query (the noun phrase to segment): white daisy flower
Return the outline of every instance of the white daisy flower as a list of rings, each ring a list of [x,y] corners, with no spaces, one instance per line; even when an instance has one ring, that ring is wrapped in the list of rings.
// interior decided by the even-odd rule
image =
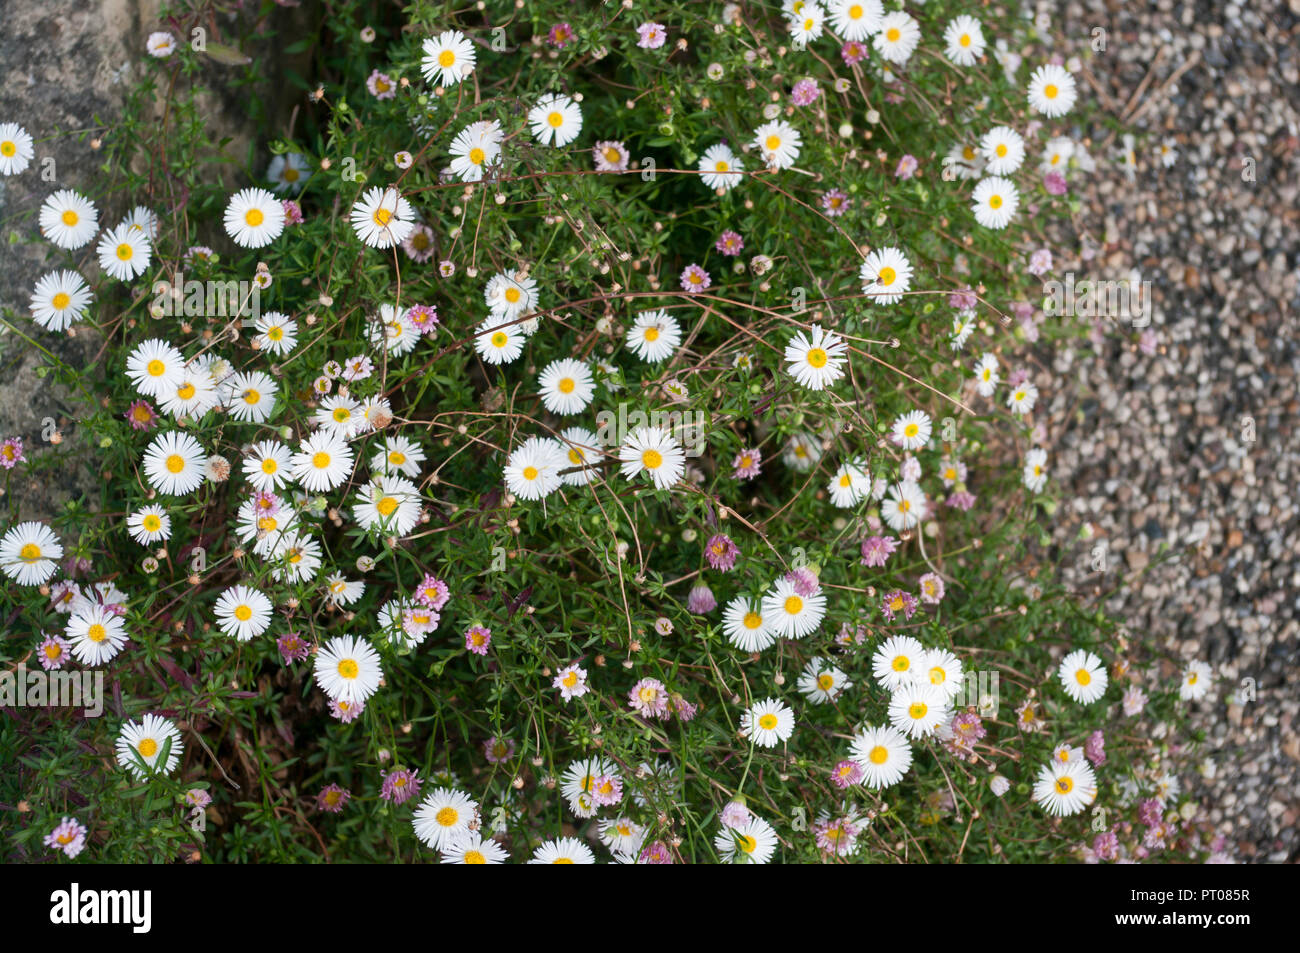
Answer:
[[[924,448],[930,439],[932,431],[932,420],[924,411],[914,410],[897,418],[891,429],[891,437],[893,442],[904,450],[916,450]]]
[[[991,397],[994,393],[997,385],[1000,381],[999,363],[995,355],[990,352],[985,352],[975,365],[975,376],[978,394],[984,397]]]
[[[398,473],[409,478],[419,477],[420,465],[426,458],[425,453],[418,444],[406,437],[399,434],[392,434],[384,436],[382,448],[371,458],[370,465],[371,470],[381,475],[392,473]]]
[[[436,850],[451,849],[457,842],[471,834],[471,824],[477,825],[479,814],[479,805],[465,793],[453,788],[440,787],[428,792],[414,813],[412,821],[415,833],[423,843]]]
[[[740,716],[740,734],[761,747],[773,747],[780,743],[786,743],[793,733],[795,722],[793,711],[781,701],[771,698],[767,698],[754,704]]]
[[[883,20],[884,12],[881,0],[831,0],[828,11],[834,31],[847,41],[862,42],[879,30]]]
[[[297,339],[297,323],[287,316],[277,311],[265,312],[257,319],[255,328],[258,333],[254,336],[254,341],[259,349],[265,349],[279,356],[287,355],[293,348]]]
[[[824,331],[819,324],[812,324],[809,338],[801,331],[797,332],[785,348],[784,357],[789,366],[789,372],[799,384],[811,390],[821,390],[843,377],[848,348],[846,343],[833,331]]]
[[[289,482],[292,453],[288,447],[277,441],[268,440],[256,443],[251,446],[242,466],[243,473],[255,490],[267,492],[275,491]]]
[[[892,725],[911,738],[925,737],[933,734],[940,725],[946,723],[952,716],[948,697],[942,688],[918,679],[905,680],[891,695],[888,713]]]
[[[262,424],[270,418],[275,407],[278,385],[270,375],[257,371],[245,373],[236,373],[223,383],[224,403],[230,413],[236,420]]]
[[[188,365],[174,384],[157,395],[160,402],[160,410],[176,419],[188,417],[198,420],[210,410],[220,405],[223,398],[210,370],[196,361]]]
[[[972,194],[972,207],[977,223],[984,227],[997,229],[1006,228],[1018,209],[1019,199],[1018,191],[1014,183],[1005,178],[995,176],[982,179],[976,186]]]
[[[529,501],[543,498],[558,489],[562,482],[559,474],[569,463],[564,449],[555,441],[549,438],[531,437],[511,453],[504,469],[504,478],[509,492],[520,499]]]
[[[796,128],[784,120],[775,120],[759,126],[755,131],[752,146],[760,152],[766,165],[770,168],[781,169],[790,168],[797,160],[801,150],[801,135]]]
[[[976,148],[967,143],[955,145],[947,154],[943,161],[946,177],[967,179],[977,177],[983,169],[983,161]]]
[[[826,615],[826,596],[819,586],[811,595],[800,595],[796,590],[796,583],[782,576],[762,598],[762,613],[765,623],[778,638],[801,639],[817,629]]]
[[[1028,381],[1024,381],[1016,387],[1012,388],[1008,396],[1007,405],[1012,412],[1018,415],[1023,415],[1033,410],[1038,396],[1038,389],[1034,384]]]
[[[724,610],[722,624],[724,633],[731,644],[746,652],[760,652],[769,647],[777,641],[777,634],[766,624],[759,601],[752,601],[743,596],[737,596],[728,603]]]
[[[804,49],[809,42],[814,41],[822,36],[824,27],[825,13],[820,5],[810,0],[803,4],[797,15],[789,19],[788,27],[796,49]]]
[[[491,312],[492,316],[512,323],[522,315],[537,308],[539,299],[537,281],[531,277],[515,273],[496,273],[484,285],[484,299]],[[521,328],[516,329],[525,336],[530,332]]]
[[[873,301],[883,304],[892,304],[898,302],[909,288],[912,276],[912,266],[901,250],[891,246],[872,251],[866,257],[860,269],[860,277],[863,293]]]
[[[782,455],[783,464],[800,473],[810,471],[820,459],[823,453],[820,441],[806,432],[793,434]]]
[[[239,191],[231,197],[225,210],[223,221],[226,232],[238,245],[247,248],[261,248],[275,240],[283,231],[285,224],[285,214],[283,204],[272,193],[264,189],[250,187]]]
[[[1038,67],[1031,76],[1027,97],[1030,107],[1035,111],[1051,118],[1062,116],[1069,112],[1074,105],[1077,95],[1076,83],[1072,75],[1061,66],[1049,64]]]
[[[959,15],[950,22],[944,32],[945,54],[949,60],[960,66],[973,66],[984,52],[987,43],[983,36],[980,21],[967,15]]]
[[[583,427],[570,427],[559,433],[559,444],[565,458],[564,463],[559,475],[564,485],[581,486],[588,484],[598,476],[596,466],[603,458],[600,441],[598,435]]]
[[[476,51],[471,41],[461,31],[443,31],[437,38],[426,38],[423,42],[421,68],[426,81],[430,83],[439,82],[444,88],[456,84],[469,77],[476,65]]]
[[[33,139],[25,130],[15,123],[0,123],[0,174],[8,176],[19,174],[25,170],[34,156]]]
[[[1193,660],[1187,667],[1182,676],[1179,691],[1180,699],[1186,701],[1198,701],[1204,698],[1212,688],[1213,670],[1207,663],[1199,660]]]
[[[828,482],[827,490],[833,505],[839,508],[854,508],[870,493],[871,483],[869,475],[859,462],[844,462]]]
[[[146,43],[146,49],[150,56],[160,59],[164,59],[176,51],[176,39],[169,31],[156,31],[149,34]]]
[[[514,362],[522,352],[526,337],[517,325],[506,323],[507,319],[499,317],[489,317],[476,329],[475,348],[480,357],[487,363],[496,365]]]
[[[889,486],[884,499],[881,504],[881,516],[890,528],[899,531],[910,530],[919,524],[927,513],[927,503],[925,495],[919,484],[912,481],[903,481]]]
[[[116,759],[121,766],[140,779],[155,775],[171,774],[179,762],[183,746],[179,730],[173,722],[154,714],[145,714],[140,723],[132,721],[124,724],[116,741]]]
[[[596,864],[595,857],[591,850],[577,838],[569,837],[563,837],[543,842],[534,852],[527,864]]]
[[[1091,764],[1084,760],[1061,764],[1057,762],[1049,763],[1041,768],[1033,790],[1032,799],[1051,815],[1064,816],[1076,814],[1088,807],[1095,800],[1097,793],[1096,778]]]
[[[372,248],[385,249],[401,244],[408,237],[415,226],[414,211],[410,204],[395,187],[384,188],[376,186],[366,190],[352,207],[350,214],[350,220],[356,234],[363,243]]]
[[[1020,134],[1010,127],[999,126],[991,129],[982,137],[980,144],[981,152],[986,161],[986,171],[995,176],[1001,176],[1013,173],[1019,169],[1025,157],[1025,148],[1024,141]]]
[[[814,656],[805,666],[796,683],[797,690],[811,701],[818,704],[833,702],[852,684],[845,673],[828,660]]]
[[[752,816],[746,823],[736,827],[723,827],[715,836],[714,844],[724,863],[741,864],[767,864],[775,852],[778,842],[777,834],[768,822],[756,816]]]
[[[334,573],[326,578],[324,585],[325,592],[328,599],[333,605],[346,606],[355,603],[364,593],[366,587],[363,581],[346,579],[341,573]]]
[[[1066,655],[1058,668],[1058,677],[1067,694],[1075,701],[1082,704],[1090,704],[1098,700],[1103,696],[1108,685],[1108,676],[1105,666],[1096,655],[1084,649],[1077,649]]]
[[[508,858],[508,853],[494,840],[484,838],[479,831],[469,831],[458,838],[449,846],[440,850],[442,863],[451,864],[503,864]]]
[[[661,427],[641,426],[632,431],[618,451],[622,476],[632,479],[644,472],[649,473],[657,490],[669,489],[681,479],[685,470],[685,452],[669,431]]]
[[[598,833],[602,843],[614,853],[635,858],[644,843],[648,831],[645,827],[625,817],[620,817],[615,819],[601,821],[598,826]]]
[[[539,377],[539,393],[546,408],[553,413],[561,415],[571,415],[584,411],[594,398],[595,386],[590,368],[581,361],[565,358],[553,362],[544,369]]]
[[[321,492],[334,489],[346,481],[353,471],[354,453],[345,440],[332,433],[320,431],[303,440],[298,451],[291,457],[291,470],[293,477],[302,487],[310,492]]]
[[[863,728],[853,739],[850,749],[850,758],[860,766],[863,772],[863,784],[872,789],[882,789],[898,783],[910,769],[913,758],[912,749],[905,735],[892,725]]]
[[[945,649],[937,648],[927,650],[922,654],[915,672],[915,676],[926,681],[931,685],[941,690],[950,702],[961,692],[964,676],[960,662],[953,653]]]
[[[50,332],[60,332],[81,320],[93,299],[93,295],[80,274],[69,269],[45,274],[37,282],[30,299],[30,310],[34,321]]]
[[[136,346],[128,357],[126,372],[139,393],[149,397],[156,397],[174,386],[184,372],[185,361],[179,350],[168,343],[158,339],[147,339]]]
[[[165,495],[178,496],[190,494],[203,483],[207,455],[197,440],[190,434],[179,431],[169,431],[160,434],[151,441],[144,454],[143,467],[148,483],[157,491]]]
[[[121,224],[116,228],[103,234],[96,249],[100,266],[111,277],[123,281],[128,281],[144,273],[151,261],[151,248],[149,240],[143,232]]]
[[[903,65],[908,61],[918,45],[920,37],[920,28],[918,22],[907,13],[899,11],[886,14],[880,22],[880,28],[873,38],[873,45],[882,58],[891,64]]]
[[[154,543],[167,540],[170,536],[171,530],[170,516],[162,506],[150,504],[130,514],[127,520],[127,532],[140,544],[148,546]]]
[[[709,189],[728,191],[742,181],[743,165],[728,146],[724,143],[718,143],[708,148],[698,161],[697,169],[700,173],[701,182]]]
[[[1033,448],[1026,453],[1022,476],[1024,484],[1030,492],[1037,493],[1041,491],[1045,485],[1047,479],[1046,472],[1047,452],[1040,448]]]
[[[882,688],[892,693],[905,684],[924,677],[917,672],[923,672],[922,664],[925,658],[925,647],[917,640],[909,636],[896,636],[891,637],[878,647],[872,658],[872,672]]]
[[[456,135],[450,147],[452,158],[450,165],[452,172],[463,181],[476,182],[482,180],[485,170],[497,164],[501,156],[501,146],[504,136],[500,123],[496,120],[473,122]]]
[[[57,570],[57,562],[63,555],[63,548],[58,538],[49,526],[39,522],[31,521],[12,526],[0,540],[0,570],[20,585],[27,586],[39,585],[47,581]]]
[[[292,583],[314,579],[321,565],[321,548],[317,541],[301,532],[286,532],[270,535],[275,542],[269,552],[268,560],[271,566],[271,576],[278,581]]]
[[[378,688],[383,675],[378,655],[366,639],[344,635],[332,638],[315,653],[314,674],[317,684],[331,699],[353,703],[367,700]]]
[[[627,346],[639,357],[649,363],[658,363],[670,357],[681,342],[680,328],[676,319],[663,310],[642,311],[636,316],[633,326],[629,330],[626,337]]]
[[[93,239],[98,230],[98,211],[92,202],[73,190],[64,189],[52,193],[41,206],[39,213],[39,223],[42,234],[60,248],[72,250],[81,248]]]
[[[214,605],[214,614],[221,631],[243,643],[266,631],[271,622],[273,607],[271,600],[263,593],[249,586],[235,585],[225,590]]]
[[[151,243],[157,239],[160,229],[160,222],[157,215],[146,206],[139,205],[132,208],[125,218],[119,223],[119,227],[123,227],[133,230],[141,231],[148,238]]]
[[[422,506],[419,490],[415,484],[402,476],[381,476],[357,490],[357,501],[353,508],[354,518],[367,531],[376,530],[387,536],[405,537],[419,522]]]
[[[277,194],[298,194],[305,186],[311,175],[310,167],[306,159],[300,153],[291,152],[274,156],[268,166],[265,177]]]
[[[1067,137],[1057,137],[1050,140],[1047,144],[1040,163],[1040,171],[1045,173],[1053,170],[1064,173],[1071,157],[1074,153],[1075,145],[1073,141]]]
[[[577,103],[568,96],[553,93],[543,96],[528,114],[528,121],[534,138],[543,145],[564,146],[576,139],[582,129],[583,119],[581,111]]]
[[[73,609],[65,628],[65,636],[71,643],[71,651],[75,658],[83,664],[92,667],[105,664],[117,655],[129,638],[123,618],[103,604],[83,599]]]

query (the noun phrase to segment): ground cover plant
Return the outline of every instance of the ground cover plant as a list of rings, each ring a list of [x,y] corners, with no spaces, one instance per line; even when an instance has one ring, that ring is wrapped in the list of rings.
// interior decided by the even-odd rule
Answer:
[[[1197,751],[1181,714],[1210,690],[1213,673],[1193,660],[1171,681],[1137,634],[1058,581],[1040,546],[1059,503],[1038,405],[1064,385],[1041,360],[1042,344],[1081,336],[1073,320],[1043,310],[1076,180],[1095,162],[1072,123],[1087,104],[1079,70],[1091,48],[1008,4],[828,3],[324,4],[306,35],[209,36],[213,7],[180,5],[140,46],[151,67],[123,119],[102,129],[103,181],[59,185],[16,240],[49,246],[52,265],[7,329],[49,357],[48,373],[83,399],[77,441],[7,442],[0,463],[56,480],[73,455],[93,457],[100,490],[40,522],[10,516],[0,547],[6,672],[102,674],[102,713],[2,697],[0,800],[22,806],[6,832],[10,857],[88,861],[577,863],[1110,861],[1217,857],[1177,776]],[[214,168],[203,77],[215,57],[237,87],[267,65],[244,54],[259,44],[308,64],[287,74],[297,105],[285,126],[250,99],[259,135],[243,169]],[[57,135],[0,123],[0,173],[33,176]],[[71,366],[48,347],[65,334],[93,334],[103,345],[91,366]]]

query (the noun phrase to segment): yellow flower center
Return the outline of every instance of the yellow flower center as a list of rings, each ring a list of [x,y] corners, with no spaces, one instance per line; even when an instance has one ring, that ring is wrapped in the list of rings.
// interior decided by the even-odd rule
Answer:
[[[252,208],[247,210],[244,217],[247,225],[251,227],[257,227],[264,223],[264,213],[259,208]]]
[[[547,121],[550,126],[557,129],[563,124],[563,117],[561,113],[557,111],[552,111],[547,117]]]
[[[79,223],[79,216],[75,210],[67,209],[62,213],[61,218],[63,224],[70,227]]]
[[[585,458],[582,453],[578,448],[571,448],[568,452],[568,458],[570,462],[576,465],[580,465],[585,462]]]
[[[652,470],[657,469],[663,464],[663,458],[661,453],[653,449],[646,449],[642,455],[642,461],[644,468]]]
[[[315,469],[324,469],[330,465],[331,458],[329,453],[322,451],[317,451],[312,458],[312,464]]]
[[[959,44],[963,47],[969,47],[972,41],[969,34],[963,34],[959,39]]]
[[[765,146],[767,151],[772,152],[776,151],[781,145],[781,140],[780,136],[774,134],[768,136],[765,141]]]
[[[803,605],[803,601],[798,595],[791,595],[784,601],[784,609],[787,614],[795,615],[802,611]]]
[[[16,143],[10,140],[6,140],[0,143],[0,155],[7,157],[13,157],[16,153],[17,150]]]
[[[1062,795],[1070,793],[1073,788],[1073,780],[1068,777],[1061,777],[1056,780],[1055,784],[1055,788],[1058,793]]]
[[[177,391],[177,396],[183,400],[189,400],[193,398],[197,390],[192,383],[186,382],[179,387]]]
[[[252,610],[249,606],[241,604],[234,611],[235,618],[240,621],[248,621],[252,615]]]
[[[375,209],[372,215],[373,221],[378,225],[382,227],[386,227],[393,217],[393,212],[383,207]]]
[[[181,472],[185,467],[185,461],[183,457],[177,454],[173,454],[168,456],[165,462],[166,469],[171,473],[176,474]]]
[[[507,301],[512,304],[518,303],[522,296],[520,289],[512,286],[506,288],[504,292],[504,296]]]
[[[1043,91],[1045,96],[1050,99],[1056,98],[1059,92],[1058,87],[1053,84],[1048,84]]]
[[[274,341],[279,341],[283,339],[284,331],[280,326],[273,326],[266,333],[267,339]]]
[[[657,340],[660,335],[659,329],[655,327],[647,327],[644,332],[644,339],[648,342],[653,342]]]
[[[989,197],[989,207],[995,210],[1000,208],[1003,203],[1001,196],[994,194]]]
[[[819,689],[825,692],[830,690],[834,684],[834,679],[832,675],[828,673],[823,673],[817,677],[816,683]]]
[[[503,348],[508,341],[508,337],[503,331],[497,331],[492,336],[491,343],[494,347]]]
[[[444,827],[450,827],[457,823],[459,816],[459,812],[454,808],[450,806],[445,806],[438,811],[435,817],[438,824]]]
[[[875,745],[869,753],[869,759],[872,763],[877,765],[884,764],[888,758],[888,750],[883,746]]]
[[[465,864],[487,864],[484,854],[476,850],[467,850],[462,857]]]
[[[454,51],[448,49],[442,51],[438,57],[438,63],[443,68],[449,68],[454,65],[456,58]]]
[[[137,749],[143,758],[151,758],[158,752],[158,744],[153,738],[145,738],[140,741]]]
[[[577,685],[579,678],[576,671],[570,671],[563,677],[561,681],[564,686],[571,689]]]
[[[892,284],[896,280],[897,274],[893,268],[887,266],[879,270],[877,278],[879,283],[887,286]]]
[[[1076,680],[1078,684],[1086,686],[1090,684],[1092,677],[1090,673],[1085,669],[1080,668],[1076,673]]]
[[[337,666],[337,672],[340,677],[351,680],[357,678],[359,673],[359,667],[356,661],[352,659],[344,659],[339,662]]]
[[[299,172],[291,166],[287,166],[283,171],[282,176],[286,182],[293,183],[299,179]],[[383,83],[383,88],[386,89],[387,85]]]
[[[751,854],[757,849],[757,842],[755,838],[749,835],[737,835],[738,848],[746,854]]]
[[[812,348],[807,355],[807,361],[810,366],[820,369],[826,365],[828,358],[827,352],[821,348]]]
[[[128,261],[132,259],[134,251],[131,245],[127,243],[122,243],[117,246],[115,254],[118,259],[122,261]]]
[[[87,637],[92,641],[96,643],[104,642],[108,635],[106,627],[99,623],[94,623],[87,629]]]
[[[763,730],[772,730],[776,727],[778,719],[774,714],[768,713],[760,717],[758,724]]]
[[[382,516],[387,517],[391,515],[398,508],[398,501],[395,497],[385,496],[376,503],[376,508]]]
[[[474,147],[469,152],[468,157],[473,164],[480,165],[484,162],[486,155],[483,149],[478,147]]]
[[[848,11],[848,17],[853,20],[856,20],[862,17],[864,11],[861,5],[853,4]]]
[[[145,515],[142,521],[142,525],[145,530],[149,532],[158,532],[161,528],[161,519],[155,514],[150,513]]]
[[[894,671],[899,672],[907,671],[910,667],[910,659],[906,656],[900,655],[894,659],[891,666]]]
[[[915,720],[918,720],[925,717],[928,712],[928,708],[926,704],[922,702],[914,702],[908,709],[909,717]]]
[[[557,384],[558,388],[562,393],[567,394],[572,393],[576,386],[574,380],[570,378],[564,378]]]
[[[886,33],[887,40],[892,43],[898,42],[901,38],[901,31],[895,27],[890,27]]]
[[[526,480],[532,481],[538,478],[539,474],[539,470],[532,466],[528,466],[523,469],[522,474]]]

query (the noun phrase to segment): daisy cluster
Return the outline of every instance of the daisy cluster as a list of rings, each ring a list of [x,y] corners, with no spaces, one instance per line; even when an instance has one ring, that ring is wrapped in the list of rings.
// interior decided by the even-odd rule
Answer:
[[[63,261],[31,293],[32,336],[102,335],[105,387],[85,425],[103,465],[106,505],[55,520],[13,523],[0,539],[6,598],[31,631],[23,648],[45,667],[103,670],[123,685],[112,732],[78,750],[116,754],[117,774],[90,773],[105,804],[140,784],[252,829],[218,762],[274,794],[301,848],[252,832],[274,859],[304,859],[319,841],[373,860],[408,854],[458,864],[909,859],[921,840],[940,857],[982,816],[969,850],[1077,849],[1089,809],[1131,780],[1135,804],[1170,770],[1157,762],[1140,780],[1104,757],[1129,739],[1151,693],[1164,705],[1200,703],[1214,674],[1191,667],[1178,693],[1130,662],[1134,650],[1024,560],[1035,520],[1056,515],[1033,343],[1036,283],[1054,262],[1028,220],[1062,213],[1053,178],[1086,167],[1071,122],[1078,66],[1051,49],[1029,64],[1022,20],[988,21],[989,7],[791,0],[781,5],[667,4],[652,18],[565,6],[562,20],[495,30],[472,11],[390,35],[330,22],[364,68],[354,89],[331,75],[307,99],[319,137],[276,140],[257,173],[230,190],[206,184],[188,204],[152,192],[113,227],[116,195],[61,187],[42,202],[33,236]],[[73,858],[106,845],[91,811],[75,819],[51,796],[46,846]],[[183,275],[201,282],[246,282],[259,307],[244,315],[191,307]],[[38,148],[26,130],[0,122],[0,174],[23,175]],[[1167,790],[1152,842],[1186,844],[1194,821]],[[145,43],[155,70],[194,53],[163,30]],[[181,827],[168,843],[221,853],[228,829],[197,842]],[[1127,831],[1115,829],[1121,846],[1088,845],[1092,859],[1131,857]],[[5,468],[30,466],[21,442],[0,453]]]

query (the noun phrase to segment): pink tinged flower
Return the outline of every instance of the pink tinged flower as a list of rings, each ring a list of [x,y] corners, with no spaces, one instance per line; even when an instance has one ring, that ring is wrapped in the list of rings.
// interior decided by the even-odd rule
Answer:
[[[147,400],[137,400],[131,404],[124,416],[135,431],[146,431],[151,429],[157,424],[158,414]]]
[[[963,711],[953,717],[949,725],[951,737],[944,745],[950,753],[963,760],[973,760],[973,749],[975,744],[986,736],[987,732],[979,715],[973,711]]]
[[[852,206],[852,199],[842,190],[835,188],[823,193],[821,200],[821,205],[824,211],[831,217],[840,217]]]
[[[636,683],[628,693],[629,706],[644,718],[666,719],[668,715],[668,693],[665,685],[656,678],[643,678]]]
[[[335,783],[331,783],[320,790],[316,798],[316,805],[318,810],[331,813],[340,813],[351,797],[351,792]]]
[[[886,620],[892,622],[899,613],[903,614],[905,620],[910,620],[917,607],[917,601],[915,597],[902,590],[894,590],[887,593],[882,599],[881,610]]]
[[[491,643],[491,630],[481,625],[473,625],[466,631],[465,640],[465,646],[467,650],[481,656],[485,656]]]
[[[669,698],[669,707],[670,713],[676,716],[681,722],[686,723],[692,721],[698,712],[698,706],[688,701],[678,693],[672,693]]]
[[[44,638],[37,648],[37,652],[42,668],[47,671],[61,669],[67,661],[72,644],[62,636],[50,635]]]
[[[915,156],[906,153],[900,160],[895,170],[895,175],[898,179],[907,180],[913,177],[917,170],[919,163]]]
[[[331,699],[329,706],[331,715],[343,723],[350,723],[356,720],[364,711],[365,705],[363,701],[356,701],[350,702]]]
[[[1157,352],[1159,339],[1155,331],[1146,328],[1139,337],[1139,349],[1145,356],[1152,356]]]
[[[304,217],[301,206],[296,200],[287,199],[281,201],[285,216],[285,224],[289,226],[300,224],[304,221]]]
[[[1154,798],[1150,798],[1142,801],[1139,806],[1138,813],[1139,820],[1143,825],[1151,826],[1160,823],[1162,815],[1162,809],[1160,801]]]
[[[897,550],[898,544],[896,538],[889,536],[872,536],[861,543],[861,565],[868,567],[884,567],[889,556]]]
[[[426,225],[420,224],[414,227],[401,246],[405,254],[413,261],[420,263],[426,262],[432,258],[436,249],[433,230]],[[449,262],[443,262],[440,266],[440,271],[444,277],[449,277],[454,271],[454,266]]]
[[[666,844],[662,841],[655,841],[642,849],[638,857],[638,863],[646,865],[670,865],[674,863],[672,855]]]
[[[853,760],[842,760],[835,765],[831,772],[831,781],[837,788],[845,789],[861,783],[863,772],[861,766]]]
[[[1053,257],[1051,251],[1045,248],[1041,248],[1036,250],[1031,254],[1027,268],[1028,273],[1035,276],[1039,276],[1051,270],[1053,262]]]
[[[593,803],[599,806],[610,806],[620,802],[623,794],[623,784],[621,779],[614,775],[605,774],[595,777],[591,783],[591,795]]]
[[[834,820],[816,822],[812,827],[818,849],[840,856],[846,856],[854,849],[860,829],[849,818],[841,818]]]
[[[845,621],[841,626],[835,637],[836,644],[844,646],[865,644],[869,633],[867,627],[863,625],[851,626]]]
[[[1044,176],[1043,183],[1046,190],[1049,194],[1057,196],[1067,194],[1068,188],[1065,178],[1058,172],[1054,170],[1047,172]]]
[[[730,801],[724,807],[719,816],[720,823],[725,827],[736,828],[746,825],[753,815],[746,805],[738,801]]]
[[[446,605],[450,598],[449,588],[445,582],[431,574],[427,573],[417,589],[416,596],[421,603],[434,611],[439,612]]]
[[[850,66],[855,65],[865,59],[867,54],[867,48],[861,42],[855,41],[849,41],[844,44],[841,50],[841,56],[845,63]]]
[[[512,739],[494,736],[484,742],[484,756],[489,763],[500,764],[509,761],[514,755],[516,748],[516,743]]]
[[[820,89],[815,80],[809,78],[798,81],[791,90],[791,102],[798,107],[808,106],[817,100],[820,95]]]
[[[813,597],[820,589],[820,584],[817,575],[807,568],[797,568],[785,574],[785,580],[792,583],[796,594],[804,598]]]
[[[1007,382],[1009,388],[1014,389],[1029,379],[1029,370],[1023,367],[1019,367],[1012,371],[1009,376]]]
[[[409,309],[406,315],[407,322],[418,330],[421,334],[428,335],[433,334],[440,323],[436,308],[425,305],[415,305]]]
[[[919,580],[920,598],[923,603],[930,604],[938,604],[943,598],[945,594],[945,586],[943,578],[932,572],[923,575]]]
[[[707,543],[705,549],[705,559],[713,569],[727,572],[734,568],[740,551],[737,545],[725,534],[715,534]]]
[[[561,692],[562,700],[566,702],[573,698],[585,695],[590,690],[586,683],[587,675],[586,671],[574,663],[560,670],[554,678],[552,683],[553,687]]]
[[[1122,698],[1122,711],[1125,716],[1131,717],[1141,714],[1148,700],[1148,696],[1140,687],[1132,686],[1126,690]]]
[[[761,452],[756,448],[748,448],[743,450],[734,457],[732,462],[734,478],[740,480],[753,479],[761,474]]]
[[[1097,835],[1093,842],[1092,849],[1098,860],[1112,861],[1118,858],[1118,836],[1113,832],[1104,832]]]
[[[23,443],[21,437],[14,437],[4,440],[0,445],[0,467],[11,470],[18,462],[25,462]]]
[[[368,91],[376,98],[382,100],[395,98],[395,85],[390,77],[375,68],[367,79],[366,84]]]
[[[455,274],[456,268],[455,263],[450,260],[441,260],[438,266],[439,272],[442,277],[447,278]]]
[[[1084,748],[1085,757],[1095,766],[1099,767],[1106,762],[1106,756],[1104,748],[1105,740],[1103,732],[1096,729],[1086,740]]]
[[[724,256],[738,256],[744,248],[744,241],[740,234],[731,230],[725,230],[720,235],[715,244],[715,249]]]
[[[976,496],[968,491],[958,491],[951,494],[945,501],[945,505],[949,507],[959,509],[965,512],[970,510],[976,502]]]
[[[637,46],[644,49],[659,49],[665,44],[667,35],[665,27],[660,23],[646,22],[637,27],[638,41]]]
[[[277,647],[282,657],[283,664],[288,665],[294,662],[304,660],[309,656],[310,648],[308,644],[297,631],[290,631],[280,636],[277,640]]]
[[[975,308],[978,302],[977,296],[971,288],[966,288],[949,294],[948,299],[949,306],[958,310],[969,310]]]
[[[212,803],[212,797],[206,790],[199,788],[195,788],[186,792],[184,799],[185,803],[192,808],[202,810]]]
[[[440,614],[436,611],[423,606],[419,606],[402,611],[402,629],[414,639],[427,634],[437,628],[440,621]]]
[[[681,288],[689,292],[702,292],[711,287],[711,276],[703,268],[696,264],[691,264],[684,269],[680,277]]]
[[[422,783],[416,772],[403,768],[398,768],[385,775],[381,788],[381,797],[385,800],[395,804],[401,804],[418,795]]]
[[[575,34],[571,26],[566,21],[552,26],[547,35],[547,42],[551,45],[557,48],[563,48],[573,41]]]
[[[87,828],[75,819],[64,817],[43,840],[45,846],[64,853],[69,858],[75,858],[83,850],[88,832]]]
[[[713,612],[717,606],[717,600],[709,586],[705,584],[693,586],[688,595],[687,608],[690,613],[703,615]]]

